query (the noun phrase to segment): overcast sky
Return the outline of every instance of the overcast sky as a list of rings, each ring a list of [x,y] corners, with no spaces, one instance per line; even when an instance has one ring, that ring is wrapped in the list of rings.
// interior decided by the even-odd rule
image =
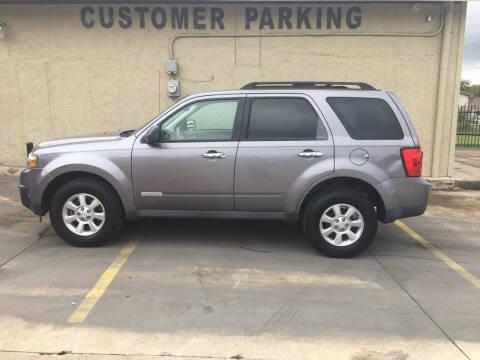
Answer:
[[[468,3],[466,23],[464,48],[463,67],[462,78],[471,80],[472,84],[480,84],[480,1],[469,1]]]

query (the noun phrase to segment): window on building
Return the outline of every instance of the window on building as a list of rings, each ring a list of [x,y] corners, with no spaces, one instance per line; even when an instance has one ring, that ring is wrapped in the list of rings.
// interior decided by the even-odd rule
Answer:
[[[336,97],[335,97],[328,97],[327,101],[334,111],[351,137],[358,140],[388,140],[403,139],[404,135],[397,118],[387,102],[381,99],[375,98]]]

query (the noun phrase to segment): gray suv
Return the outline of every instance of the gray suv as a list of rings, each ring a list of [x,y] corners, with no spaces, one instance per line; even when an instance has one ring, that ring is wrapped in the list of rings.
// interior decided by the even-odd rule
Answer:
[[[23,204],[41,217],[49,210],[52,227],[65,241],[78,246],[98,246],[115,237],[125,220],[147,217],[189,217],[286,219],[300,222],[306,235],[321,253],[335,257],[351,257],[366,249],[375,237],[378,219],[386,224],[400,218],[420,215],[426,210],[430,185],[421,177],[422,155],[418,138],[408,114],[393,93],[380,91],[365,83],[319,82],[275,82],[271,83],[249,83],[239,90],[205,93],[188,96],[138,129],[92,137],[82,137],[41,142],[28,154],[27,167],[21,174],[19,187]]]

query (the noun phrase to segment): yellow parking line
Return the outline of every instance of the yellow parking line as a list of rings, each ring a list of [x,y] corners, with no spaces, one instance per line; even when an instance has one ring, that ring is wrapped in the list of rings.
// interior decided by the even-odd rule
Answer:
[[[126,245],[112,263],[102,275],[95,285],[87,294],[82,302],[78,307],[71,315],[68,320],[69,323],[82,323],[91,311],[97,302],[101,297],[126,261],[129,255],[134,251],[140,240],[140,238],[133,240]]]
[[[480,290],[480,279],[478,278],[462,266],[453,260],[426,240],[421,236],[409,227],[404,223],[396,219],[395,224],[403,230],[409,235],[416,240],[423,246],[437,256],[441,260],[446,263],[449,267],[455,271],[475,287]]]

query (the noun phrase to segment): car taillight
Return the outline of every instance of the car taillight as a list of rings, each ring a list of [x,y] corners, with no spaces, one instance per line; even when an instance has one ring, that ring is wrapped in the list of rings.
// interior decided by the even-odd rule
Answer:
[[[415,147],[413,148],[401,148],[401,154],[403,163],[406,174],[409,177],[417,177],[421,176],[422,166],[422,152],[420,147]]]

